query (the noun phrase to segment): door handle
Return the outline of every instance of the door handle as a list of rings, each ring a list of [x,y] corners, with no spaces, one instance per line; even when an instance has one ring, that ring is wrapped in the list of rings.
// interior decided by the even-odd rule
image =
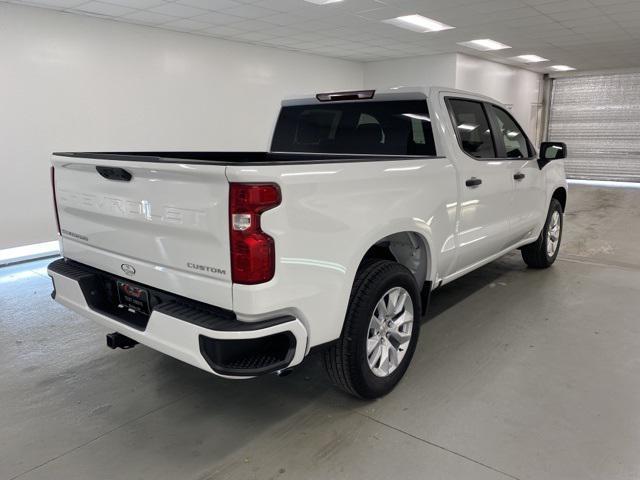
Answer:
[[[519,181],[525,178],[525,174],[520,172],[517,173],[513,175],[513,177],[515,180]]]
[[[118,167],[114,167],[96,166],[96,171],[103,177],[110,180],[121,181],[127,182],[131,180],[132,176],[128,171]]]
[[[468,187],[474,187],[480,185],[482,182],[482,180],[478,178],[474,177],[470,177],[472,178],[466,180],[465,185]]]

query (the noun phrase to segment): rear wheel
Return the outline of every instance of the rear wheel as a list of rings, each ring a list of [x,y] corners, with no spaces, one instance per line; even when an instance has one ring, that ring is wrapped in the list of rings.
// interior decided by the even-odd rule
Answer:
[[[403,376],[410,362],[416,346],[420,325],[420,301],[415,279],[408,269],[394,262],[385,260],[374,260],[364,264],[356,276],[342,334],[338,341],[324,352],[323,363],[333,383],[350,394],[364,398],[374,398],[384,395],[393,389]]]
[[[542,231],[536,242],[525,246],[521,249],[523,259],[528,266],[534,268],[546,268],[552,265],[556,259],[558,254],[561,240],[563,223],[563,213],[562,206],[558,200],[554,198],[551,201],[546,221]]]

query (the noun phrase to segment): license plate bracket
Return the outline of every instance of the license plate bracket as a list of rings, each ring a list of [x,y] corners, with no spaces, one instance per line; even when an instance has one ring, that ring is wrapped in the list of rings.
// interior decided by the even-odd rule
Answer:
[[[149,300],[149,292],[145,289],[124,281],[118,280],[117,283],[117,290],[119,303],[119,307],[124,308],[128,310],[146,315],[150,315]]]

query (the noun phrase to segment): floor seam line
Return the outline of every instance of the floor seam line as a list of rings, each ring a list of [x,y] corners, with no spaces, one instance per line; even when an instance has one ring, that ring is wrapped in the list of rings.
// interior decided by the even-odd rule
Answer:
[[[51,458],[44,462],[29,469],[10,478],[9,480],[15,480],[44,466],[92,443],[114,432],[119,429],[139,420],[160,410],[166,407],[168,407],[186,398],[195,394],[196,393],[191,393],[166,404],[151,410],[135,418],[129,420],[101,434],[94,438],[74,447]]]
[[[49,275],[47,274],[43,274],[36,270],[36,269],[32,269],[29,271],[40,277],[46,279],[50,279]]]
[[[500,474],[508,477],[514,480],[520,480],[519,477],[510,474],[460,453],[425,439],[379,420],[361,412],[356,411],[356,413],[377,423],[384,426],[406,435],[419,441],[442,450],[472,462]]]
[[[578,257],[580,256],[571,257],[559,256],[557,260],[565,261],[587,265],[609,268],[616,268],[624,270],[636,271],[640,270],[640,266],[631,265],[627,264],[609,263],[604,261],[593,261],[588,259],[588,257]]]

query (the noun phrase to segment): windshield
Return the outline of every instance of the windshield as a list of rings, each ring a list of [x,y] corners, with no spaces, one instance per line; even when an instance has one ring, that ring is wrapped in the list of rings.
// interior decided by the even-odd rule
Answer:
[[[347,154],[415,155],[432,156],[436,155],[432,130],[426,100],[410,100],[408,101],[371,101],[292,106],[283,107],[278,118],[271,148],[272,152],[342,153]]]

